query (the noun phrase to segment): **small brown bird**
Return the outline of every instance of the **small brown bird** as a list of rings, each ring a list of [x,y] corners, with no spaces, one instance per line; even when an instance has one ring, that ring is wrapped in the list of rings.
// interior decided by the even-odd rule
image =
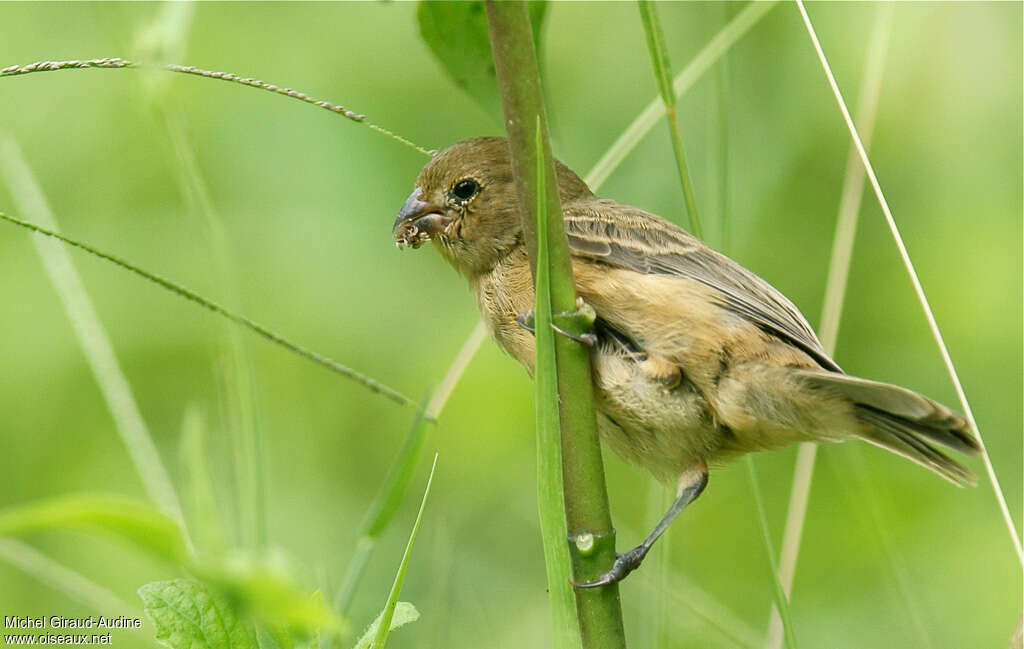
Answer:
[[[557,177],[578,295],[597,312],[592,360],[599,435],[606,446],[678,489],[675,502],[645,542],[619,557],[611,571],[585,587],[616,582],[638,566],[656,539],[679,513],[700,494],[707,482],[708,467],[749,452],[780,448],[796,442],[860,439],[907,457],[956,485],[975,484],[974,475],[935,448],[935,443],[972,455],[981,449],[963,417],[934,401],[902,387],[849,376],[830,358],[797,308],[771,285],[670,222],[636,208],[596,197],[575,173],[559,161]],[[393,234],[399,248],[432,240],[444,258],[468,280],[493,339],[533,374],[535,342],[523,319],[534,305],[534,293],[506,139],[476,138],[459,142],[438,153],[424,168],[394,223]]]

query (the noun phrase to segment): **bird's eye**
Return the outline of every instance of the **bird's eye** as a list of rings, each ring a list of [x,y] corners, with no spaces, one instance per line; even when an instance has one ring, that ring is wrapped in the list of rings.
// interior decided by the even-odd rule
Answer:
[[[464,179],[456,183],[452,190],[452,195],[462,201],[467,201],[478,193],[480,189],[480,185],[475,180],[469,179]]]

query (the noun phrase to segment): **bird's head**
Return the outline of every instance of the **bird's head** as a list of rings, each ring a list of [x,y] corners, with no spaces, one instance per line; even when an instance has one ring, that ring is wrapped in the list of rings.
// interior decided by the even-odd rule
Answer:
[[[483,137],[461,141],[437,153],[420,173],[414,189],[400,209],[393,227],[394,240],[399,248],[416,247],[432,239],[443,255],[461,273],[471,275],[486,272],[494,267],[495,263],[522,243],[521,216],[513,177],[507,139],[495,137]],[[581,179],[562,163],[556,162],[562,203],[593,195]]]

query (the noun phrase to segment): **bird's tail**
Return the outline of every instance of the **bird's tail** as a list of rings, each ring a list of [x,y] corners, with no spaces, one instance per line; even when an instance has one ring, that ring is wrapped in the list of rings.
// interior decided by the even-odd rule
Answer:
[[[958,486],[974,485],[977,479],[967,468],[943,454],[932,443],[938,444],[969,455],[977,455],[982,448],[970,430],[969,425],[964,417],[939,403],[905,388],[845,375],[812,371],[799,371],[799,379],[809,388],[843,396],[853,403],[853,413],[858,424],[857,433],[864,440],[907,458],[925,467]]]

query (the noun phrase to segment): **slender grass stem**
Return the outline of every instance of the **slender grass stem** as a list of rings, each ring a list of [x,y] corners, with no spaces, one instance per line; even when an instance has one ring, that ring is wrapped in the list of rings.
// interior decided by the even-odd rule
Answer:
[[[400,404],[406,405],[413,403],[410,398],[379,382],[331,359],[293,343],[250,319],[202,297],[181,285],[144,270],[120,258],[36,224],[0,212],[0,219],[63,242],[116,265],[137,275],[187,300],[199,305],[252,331],[280,347],[314,362],[358,383],[370,390]]]
[[[135,399],[130,385],[119,364],[112,344],[66,248],[41,239],[34,239],[34,244],[53,285],[63,304],[78,341],[103,394],[122,440],[150,497],[183,527],[181,506],[173,485]],[[5,176],[20,209],[51,228],[46,229],[0,214],[0,218],[21,224],[58,239],[64,239],[56,230],[58,224],[16,143],[11,138],[0,139],[0,172]]]
[[[1024,569],[1024,549],[998,480],[994,467],[946,345],[920,281],[869,158],[826,58],[802,0],[795,0],[813,45],[868,177],[916,294],[968,422],[982,449],[982,459],[995,497],[1010,536],[1020,564]]]
[[[664,35],[655,5],[649,0],[638,0],[638,6],[644,29],[654,71],[666,114],[671,141],[688,214],[690,230],[697,238],[704,239],[703,230],[698,214],[696,202],[678,122],[676,99],[670,80],[671,69]]]
[[[683,70],[673,79],[673,90],[677,98],[688,91],[699,78],[770,10],[775,6],[777,0],[752,1],[707,43]],[[665,107],[661,97],[657,96],[650,101],[646,107],[633,121],[598,161],[586,176],[585,181],[592,190],[596,190],[621,163],[643,138],[665,114]]]
[[[71,598],[105,616],[121,615],[142,618],[142,611],[136,606],[128,603],[106,588],[95,583],[86,577],[45,555],[34,548],[14,539],[5,538],[0,540],[0,559],[19,569]]]
[[[777,608],[781,615],[787,649],[795,649],[796,645],[789,608],[788,599],[778,575],[778,568],[764,505],[762,493],[753,455],[748,454],[745,458],[747,464],[751,486],[764,544],[766,548],[770,565],[776,603]]]
[[[83,60],[41,61],[25,65],[12,65],[0,70],[0,77],[19,76],[33,73],[65,70],[90,69],[154,68],[184,74],[220,80],[256,88],[302,101],[340,115],[397,141],[425,155],[432,156],[435,152],[420,146],[388,129],[371,122],[363,115],[352,111],[342,106],[314,98],[302,92],[227,72],[213,71],[190,66],[175,64],[154,65],[115,57]]]
[[[730,173],[731,169],[728,116],[729,114],[732,73],[729,53],[724,51],[716,71],[715,82],[715,91],[712,95],[715,101],[713,110],[709,111],[716,119],[716,135],[718,174],[718,212],[719,234],[718,249],[728,255],[732,243],[731,195]],[[724,21],[727,23],[733,14],[734,3],[720,3]]]
[[[864,168],[852,143],[847,159],[832,250],[828,270],[819,335],[824,350],[830,355],[834,354],[849,273],[865,178]],[[787,597],[791,595],[809,497],[817,449],[817,444],[808,442],[799,446],[779,563],[779,576]],[[881,84],[893,19],[893,5],[886,3],[879,5],[866,60],[857,105],[859,131],[864,134],[865,146],[870,148],[879,101]],[[770,621],[767,646],[773,648],[781,647],[782,637],[781,620],[777,608],[773,607]]]

